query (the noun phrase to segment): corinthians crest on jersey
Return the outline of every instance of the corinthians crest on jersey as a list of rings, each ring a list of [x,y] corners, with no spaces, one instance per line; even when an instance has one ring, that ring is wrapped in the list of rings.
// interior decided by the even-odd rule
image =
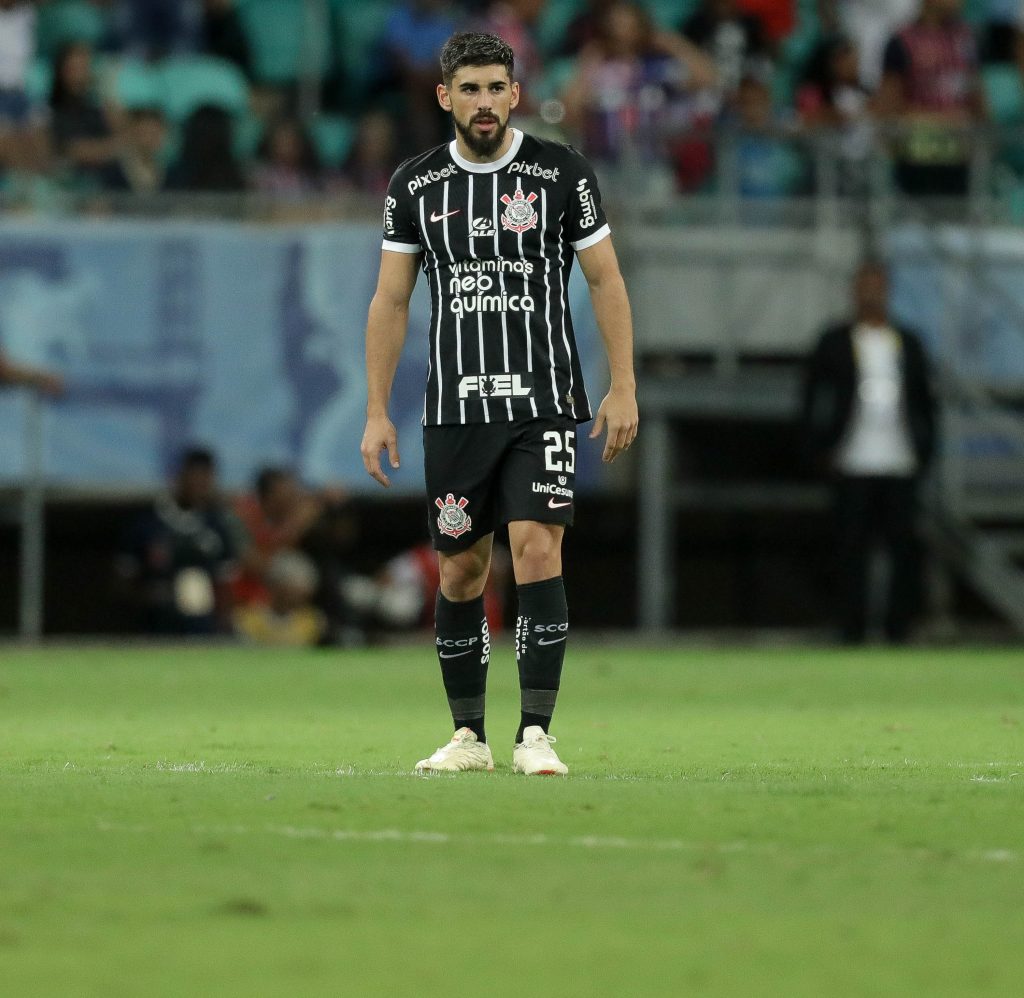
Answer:
[[[565,416],[581,421],[591,417],[569,308],[568,279],[576,255],[609,235],[595,176],[587,161],[569,146],[533,137],[511,128],[512,142],[507,154],[492,163],[476,163],[462,158],[455,142],[439,146],[401,165],[391,181],[385,206],[383,248],[388,251],[421,255],[421,265],[431,298],[428,372],[423,419],[426,425],[508,421],[545,416]],[[467,385],[516,386],[516,391],[468,390]]]
[[[538,215],[532,204],[537,200],[537,194],[533,192],[524,195],[521,180],[517,180],[517,189],[511,197],[506,193],[501,195],[500,199],[506,207],[501,217],[502,226],[506,229],[518,233],[524,232],[535,227],[538,220]]]

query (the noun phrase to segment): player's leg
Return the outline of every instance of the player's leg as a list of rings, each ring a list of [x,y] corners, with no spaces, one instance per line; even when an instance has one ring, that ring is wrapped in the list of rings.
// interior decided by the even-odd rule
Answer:
[[[489,569],[493,537],[490,533],[465,551],[450,554],[439,551],[440,585],[436,600],[435,619],[436,644],[443,680],[455,730],[467,728],[473,731],[480,743],[486,742],[484,722],[486,681],[490,652],[490,636],[484,608],[483,593]]]
[[[566,597],[562,576],[562,542],[565,526],[572,522],[574,487],[575,425],[567,420],[534,420],[522,427],[520,438],[505,465],[499,500],[499,517],[507,522],[519,605],[516,632],[516,650],[521,692],[521,719],[515,741],[514,768],[532,774],[563,774],[568,771],[551,748],[550,726],[559,690],[569,627]]]
[[[561,543],[564,529],[561,525],[526,521],[511,521],[508,527],[519,604],[516,631],[516,652],[521,694],[521,721],[515,738],[514,769],[533,775],[565,775],[567,769],[550,746],[553,740],[549,731],[559,689],[568,632],[568,612],[561,570]]]
[[[424,433],[425,469],[429,503],[428,521],[434,548],[438,551],[440,583],[435,610],[435,641],[442,677],[455,728],[452,741],[418,763],[416,769],[457,771],[494,768],[484,729],[486,675],[490,656],[490,637],[482,599],[489,569],[494,525],[494,501],[491,468],[496,442],[488,427],[428,427]]]

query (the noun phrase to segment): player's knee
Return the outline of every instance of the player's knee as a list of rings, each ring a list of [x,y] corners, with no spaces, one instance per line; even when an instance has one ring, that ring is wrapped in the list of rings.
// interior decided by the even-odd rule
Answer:
[[[464,556],[444,559],[440,566],[440,580],[441,590],[446,599],[458,602],[474,599],[482,594],[486,582],[487,572],[487,562],[468,553]]]
[[[561,568],[560,537],[546,531],[535,531],[520,539],[513,549],[513,558],[516,568],[516,577],[521,580],[538,581],[560,574]]]

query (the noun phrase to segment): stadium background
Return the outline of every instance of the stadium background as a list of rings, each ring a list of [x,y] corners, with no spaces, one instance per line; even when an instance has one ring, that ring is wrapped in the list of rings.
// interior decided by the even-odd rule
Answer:
[[[359,462],[362,324],[375,275],[381,178],[406,149],[416,122],[401,78],[386,54],[403,40],[402,4],[359,0],[240,0],[235,4],[130,4],[54,0],[39,5],[26,89],[44,130],[55,59],[69,43],[86,42],[93,56],[92,98],[117,133],[138,109],[160,108],[168,127],[160,159],[172,165],[182,152],[186,120],[200,106],[225,110],[240,179],[232,189],[125,193],[65,155],[33,167],[10,154],[0,188],[0,346],[14,359],[59,370],[67,380],[65,397],[38,407],[29,395],[9,390],[0,401],[0,475],[5,515],[0,532],[0,629],[14,632],[44,578],[44,630],[53,634],[119,632],[126,624],[110,565],[124,526],[160,489],[182,447],[198,441],[217,451],[224,487],[241,491],[263,464],[290,464],[311,487],[339,483],[352,494],[361,533],[353,565],[366,573],[422,537],[417,424],[425,299],[419,289],[395,398],[405,465],[394,495],[376,495]],[[844,314],[850,273],[865,252],[881,253],[893,267],[895,316],[921,331],[941,379],[944,448],[928,492],[929,633],[1009,635],[1022,626],[1020,552],[1024,451],[1019,407],[1024,376],[1024,285],[1020,280],[1024,95],[1014,59],[987,44],[979,76],[991,114],[968,131],[971,174],[966,194],[926,199],[901,189],[892,174],[900,124],[889,122],[852,158],[842,136],[808,118],[804,96],[815,54],[834,29],[826,3],[740,4],[767,14],[764,45],[748,73],[771,94],[771,118],[757,131],[719,95],[708,103],[696,91],[651,97],[618,133],[578,125],[561,102],[580,66],[568,29],[586,4],[554,0],[520,5],[536,20],[516,29],[532,43],[524,124],[578,142],[598,165],[635,311],[644,432],[640,448],[608,472],[582,452],[579,525],[569,542],[576,622],[585,627],[775,628],[790,634],[824,634],[830,613],[827,492],[802,459],[796,406],[802,361],[824,323]],[[316,165],[290,173],[267,160],[262,138],[280,118],[300,122],[314,144]],[[602,380],[592,318],[578,274],[573,303],[595,393]],[[243,48],[205,51],[203,16],[230,9]],[[488,4],[432,4],[433,31],[493,16]],[[700,4],[654,0],[644,5],[660,29],[680,29]],[[370,120],[388,122],[377,171],[354,168]],[[45,572],[29,572],[33,551],[34,498],[45,496]],[[974,0],[963,11],[983,42],[1003,8]]]

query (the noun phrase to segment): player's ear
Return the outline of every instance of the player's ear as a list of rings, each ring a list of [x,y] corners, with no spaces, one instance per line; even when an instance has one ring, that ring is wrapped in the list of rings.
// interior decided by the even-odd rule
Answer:
[[[445,111],[452,112],[452,105],[449,93],[447,87],[443,84],[438,84],[436,90],[437,98],[440,105]]]
[[[511,92],[510,109],[514,109],[518,105],[520,97],[520,86],[518,82],[513,82],[511,85]]]

